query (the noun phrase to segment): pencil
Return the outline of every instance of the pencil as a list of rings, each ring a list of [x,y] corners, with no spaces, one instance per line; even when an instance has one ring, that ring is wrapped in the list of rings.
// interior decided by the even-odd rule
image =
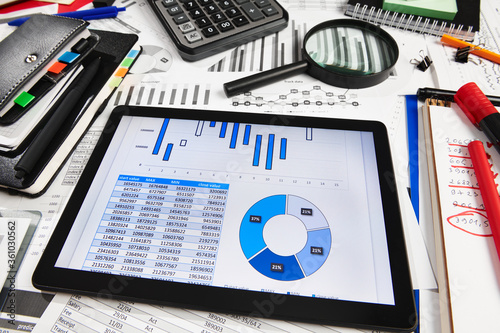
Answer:
[[[441,42],[457,48],[461,48],[469,46],[471,49],[470,53],[474,54],[478,56],[496,63],[500,65],[500,55],[498,54],[478,46],[465,42],[461,40],[445,34],[442,35]]]

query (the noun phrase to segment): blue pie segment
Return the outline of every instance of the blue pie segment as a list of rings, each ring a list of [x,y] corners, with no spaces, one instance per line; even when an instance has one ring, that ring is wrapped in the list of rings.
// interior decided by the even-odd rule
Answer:
[[[275,215],[285,214],[286,204],[286,195],[275,195],[261,200],[256,203],[248,210],[243,219],[240,229],[240,241],[241,247],[247,259],[249,259],[262,250],[267,247],[263,237],[263,229],[266,222]]]
[[[261,252],[249,261],[252,266],[263,275],[276,280],[289,281],[301,279],[305,277],[295,256],[281,256],[274,253],[267,248]],[[282,267],[281,271],[278,267]]]
[[[331,235],[330,230],[330,228],[323,229],[308,231],[308,237],[306,245],[301,251],[296,254],[296,256],[306,276],[311,275],[321,267],[326,260],[331,246]]]
[[[314,273],[324,264],[329,254],[332,240],[330,227],[326,219],[319,209],[306,199],[292,195],[275,195],[262,199],[253,205],[246,213],[242,220],[240,228],[240,243],[242,250],[252,267],[262,274],[275,280],[290,281],[301,279]],[[299,219],[304,225],[307,232],[307,243],[298,253],[288,256],[278,255],[268,248],[263,236],[264,226],[271,218],[278,215],[289,215]]]

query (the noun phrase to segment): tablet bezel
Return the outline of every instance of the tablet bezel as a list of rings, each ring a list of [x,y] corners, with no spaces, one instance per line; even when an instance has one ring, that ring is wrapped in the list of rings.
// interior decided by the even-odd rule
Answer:
[[[390,149],[386,127],[380,122],[370,121],[284,115],[177,109],[134,106],[120,106],[114,109],[69,201],[33,275],[33,285],[40,290],[61,291],[108,298],[145,302],[219,312],[228,312],[251,316],[322,324],[391,331],[412,331],[416,325],[416,311],[411,281]],[[384,216],[395,305],[388,305],[260,292],[138,278],[54,267],[57,259],[90,186],[120,121],[124,115],[218,121],[258,124],[366,131],[373,133]]]

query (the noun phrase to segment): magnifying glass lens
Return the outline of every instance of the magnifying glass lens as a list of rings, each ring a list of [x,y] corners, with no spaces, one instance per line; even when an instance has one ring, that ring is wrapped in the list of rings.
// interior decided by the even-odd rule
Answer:
[[[386,38],[370,30],[360,29],[359,27],[339,26],[333,26],[316,31],[309,36],[305,44],[305,51],[314,62],[321,67],[330,72],[341,74],[357,76],[363,76],[382,72],[393,66],[398,56],[393,46],[389,45]]]
[[[311,76],[325,83],[343,88],[356,89],[370,87],[380,83],[388,78],[397,61],[399,54],[397,43],[387,32],[372,24],[358,20],[346,19],[338,19],[321,23],[311,29],[304,38],[302,53],[304,59],[297,62],[262,72],[224,84],[224,91],[228,97],[257,88],[270,83],[278,81],[290,76],[306,72]]]

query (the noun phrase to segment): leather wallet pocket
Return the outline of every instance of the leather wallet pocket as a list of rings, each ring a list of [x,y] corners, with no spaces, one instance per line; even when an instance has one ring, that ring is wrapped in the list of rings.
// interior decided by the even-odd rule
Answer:
[[[8,36],[0,42],[0,87],[0,120],[12,108],[21,106],[21,114],[27,110],[63,76],[71,66],[64,70],[51,69],[59,57],[71,50],[71,46],[80,40],[90,38],[90,33],[87,28],[88,22],[83,20],[42,14],[33,16]],[[41,80],[51,80],[53,84],[43,82],[46,89],[38,90],[37,95],[25,94]],[[68,64],[74,66],[73,62],[67,62],[62,64],[65,68]],[[17,118],[10,115],[11,120]],[[15,102],[18,97],[19,101]]]

